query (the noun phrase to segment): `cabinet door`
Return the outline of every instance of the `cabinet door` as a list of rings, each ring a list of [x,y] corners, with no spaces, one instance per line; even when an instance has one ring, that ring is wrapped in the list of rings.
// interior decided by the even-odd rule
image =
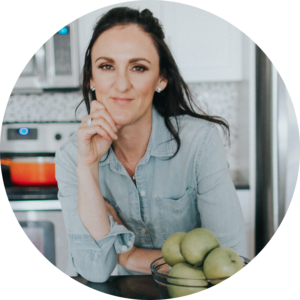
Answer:
[[[243,71],[242,60],[242,52],[243,34],[236,28],[224,20],[212,14],[197,8],[183,4],[164,2],[163,9],[163,20],[165,27],[166,38],[184,79],[188,82],[219,81],[237,81],[242,80]]]
[[[14,87],[14,92],[19,91],[42,90],[45,77],[45,52],[44,45],[43,45],[30,60],[25,67],[19,77]]]

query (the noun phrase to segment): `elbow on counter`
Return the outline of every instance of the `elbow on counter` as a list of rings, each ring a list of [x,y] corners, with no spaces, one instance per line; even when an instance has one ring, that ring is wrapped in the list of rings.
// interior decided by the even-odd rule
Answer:
[[[113,248],[108,253],[104,256],[101,250],[89,250],[88,252],[82,253],[83,252],[76,249],[71,251],[71,257],[73,265],[78,274],[87,280],[91,282],[98,283],[103,283],[108,280],[117,264],[118,256],[116,252]]]

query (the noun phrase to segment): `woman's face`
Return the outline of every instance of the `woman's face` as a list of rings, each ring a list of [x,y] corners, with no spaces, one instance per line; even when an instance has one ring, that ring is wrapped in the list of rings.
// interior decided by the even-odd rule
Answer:
[[[116,26],[102,33],[93,45],[91,53],[92,67],[92,78],[90,81],[90,86],[94,86],[97,100],[101,101],[117,124],[119,128],[125,125],[133,124],[145,117],[151,115],[152,101],[155,90],[159,87],[163,90],[168,82],[159,76],[159,57],[156,49],[150,36],[144,32],[136,25],[128,25],[126,26]]]

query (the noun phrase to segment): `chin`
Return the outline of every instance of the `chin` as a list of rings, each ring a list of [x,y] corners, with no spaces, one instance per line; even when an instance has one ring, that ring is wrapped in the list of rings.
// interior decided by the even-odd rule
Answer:
[[[125,117],[123,114],[122,116],[114,114],[111,114],[111,115],[117,126],[117,130],[118,129],[122,127],[130,124],[132,120],[130,119],[132,118]]]
[[[117,109],[111,108],[113,109],[108,109],[108,111],[115,122],[118,125],[124,126],[130,124],[132,121],[132,117],[133,117],[131,112],[123,109]]]
[[[125,125],[126,124],[130,123],[131,119],[131,116],[130,116],[124,112],[113,112],[112,111],[111,116],[116,123],[119,124]]]

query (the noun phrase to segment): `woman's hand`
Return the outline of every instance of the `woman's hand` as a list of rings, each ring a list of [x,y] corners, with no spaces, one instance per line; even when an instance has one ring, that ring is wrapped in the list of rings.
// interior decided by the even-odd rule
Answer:
[[[112,216],[114,221],[118,223],[120,225],[124,225],[120,218],[119,217],[113,206],[106,201],[105,200],[105,204],[107,212]]]
[[[117,134],[116,136],[117,128],[115,122],[107,111],[104,105],[99,101],[95,100],[91,102],[91,106],[90,114],[82,119],[77,135],[78,139],[78,165],[88,166],[98,165],[101,158],[105,155],[112,144],[113,140],[117,139]],[[92,126],[87,126],[87,121],[90,117],[92,120]]]
[[[138,248],[134,246],[129,251],[122,253],[118,253],[118,264],[128,269],[135,271],[144,273],[151,274],[150,264],[156,259],[162,256],[161,250],[157,250],[147,249]],[[105,205],[108,213],[112,216],[114,221],[120,225],[124,225],[117,213],[112,205],[105,201]],[[169,266],[166,263],[161,270],[164,274],[169,274]]]
[[[136,248],[134,245],[131,250],[124,253],[122,253],[118,254],[118,264],[119,264],[124,267],[126,267],[127,266],[129,257],[135,252]],[[118,223],[120,225],[124,225],[120,218],[119,217],[113,206],[106,201],[105,200],[105,205],[108,213],[112,216],[114,221]]]

